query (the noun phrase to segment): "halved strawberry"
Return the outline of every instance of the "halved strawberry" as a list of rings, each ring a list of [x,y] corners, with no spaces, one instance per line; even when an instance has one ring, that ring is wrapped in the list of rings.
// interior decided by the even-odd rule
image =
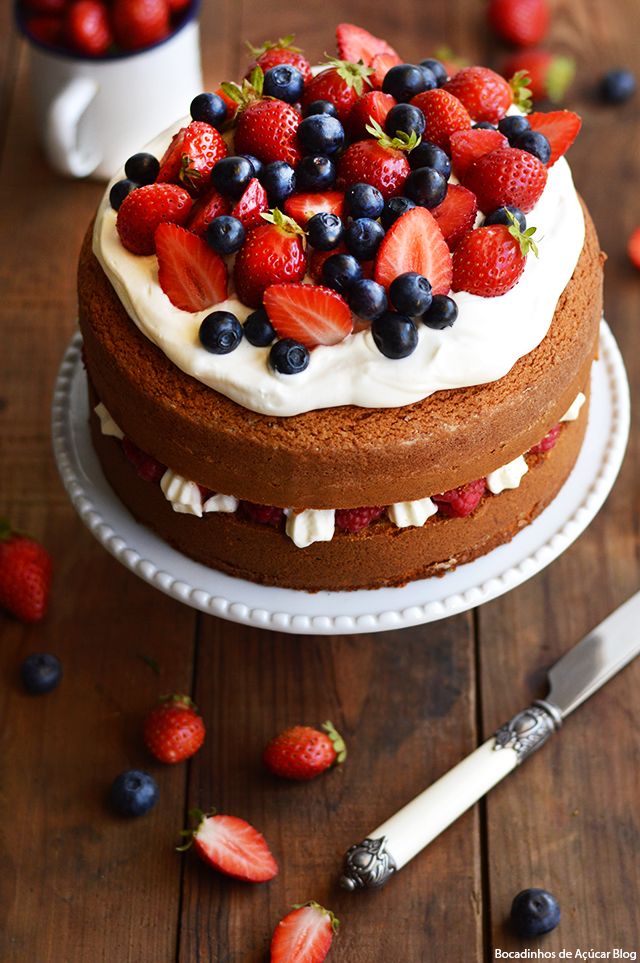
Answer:
[[[286,214],[302,226],[314,215],[321,212],[333,213],[342,219],[344,211],[344,194],[339,191],[328,191],[320,193],[304,193],[291,195],[284,203],[284,209]]]
[[[227,146],[219,132],[208,124],[198,121],[192,121],[187,127],[183,128],[175,135],[160,162],[160,169],[155,181],[181,183],[193,194],[201,194],[208,187],[212,169],[219,160],[227,155]]]
[[[269,207],[267,193],[257,178],[252,178],[241,197],[232,210],[232,216],[240,220],[247,230],[257,226],[262,223],[261,213],[268,211]]]
[[[366,129],[373,119],[384,129],[386,117],[390,110],[397,102],[394,97],[379,90],[372,90],[363,94],[352,107],[346,121],[346,129],[351,140],[358,140],[367,138],[370,134]]]
[[[398,57],[397,53],[386,41],[375,36],[366,30],[350,23],[339,23],[336,29],[336,38],[339,59],[353,63],[361,61],[366,65],[370,65],[374,57],[383,54]]]
[[[448,294],[451,287],[452,273],[452,263],[449,249],[438,224],[430,211],[421,207],[415,207],[399,217],[387,232],[380,246],[375,264],[374,275],[375,280],[387,288],[398,275],[410,271],[415,271],[430,280],[434,294]]]
[[[201,311],[226,299],[227,295],[227,272],[223,259],[209,247],[205,241],[185,229],[173,224],[162,224],[156,229],[155,240],[158,262],[158,274],[160,286],[173,304],[182,310],[192,312]]]
[[[451,184],[443,202],[431,211],[439,226],[450,249],[453,250],[466,232],[472,229],[477,213],[477,201],[475,195],[463,186]]]
[[[264,305],[270,320],[280,338],[292,338],[308,347],[338,344],[350,333],[353,327],[350,309],[341,296],[335,291],[327,287],[310,285],[302,283],[274,284],[264,292]]]
[[[229,199],[224,196],[214,187],[210,186],[207,192],[194,203],[186,226],[196,235],[203,236],[209,223],[216,217],[230,213],[231,205]]]
[[[273,935],[270,950],[270,963],[322,963],[326,958],[339,925],[338,921],[333,914],[314,901],[302,905],[298,905],[278,923]]]
[[[479,129],[470,129],[453,132],[450,137],[452,164],[454,172],[463,183],[466,172],[477,159],[485,154],[503,147],[509,147],[507,137],[497,130]]]
[[[196,809],[190,814],[196,820],[195,829],[182,831],[182,835],[189,837],[189,841],[178,850],[183,851],[192,845],[197,854],[209,865],[228,876],[248,882],[263,882],[274,878],[278,872],[278,866],[262,834],[244,820],[235,816],[212,814],[206,815]]]
[[[381,89],[385,77],[391,67],[402,63],[402,59],[396,54],[381,53],[374,56],[370,65],[372,73],[368,78],[373,88]]]
[[[551,147],[551,156],[546,166],[550,168],[560,157],[564,155],[576,138],[581,128],[581,117],[574,112],[565,110],[546,112],[532,112],[528,117],[532,129],[544,135],[547,139]]]

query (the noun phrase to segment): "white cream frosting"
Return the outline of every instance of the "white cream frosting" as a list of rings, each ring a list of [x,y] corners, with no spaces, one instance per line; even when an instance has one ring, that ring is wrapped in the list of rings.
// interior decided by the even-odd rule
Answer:
[[[212,512],[233,513],[238,509],[239,501],[236,497],[218,493],[211,496],[203,503],[203,511],[206,513]]]
[[[181,513],[194,515],[202,518],[202,496],[198,485],[167,468],[159,484],[165,497],[170,503],[174,511]]]
[[[497,495],[505,490],[518,488],[522,479],[528,470],[528,466],[525,457],[521,455],[509,463],[494,471],[489,473],[486,477],[487,486],[492,494]]]
[[[299,512],[287,510],[286,533],[298,548],[304,548],[316,542],[332,540],[335,530],[335,510],[323,510],[307,509]]]
[[[120,440],[124,439],[124,434],[113,419],[103,403],[99,403],[94,410],[99,419],[102,434],[108,436],[112,436]]]
[[[392,504],[387,510],[387,514],[390,520],[398,527],[422,527],[429,518],[438,511],[437,506],[429,496],[422,499]]]
[[[560,420],[562,422],[569,422],[577,420],[581,409],[586,400],[586,396],[583,392],[579,392],[567,411]]]
[[[296,375],[275,374],[267,365],[268,350],[252,346],[245,340],[229,355],[214,355],[203,349],[198,340],[199,323],[212,309],[229,309],[243,321],[250,311],[231,295],[227,301],[197,313],[187,313],[173,306],[158,284],[157,257],[135,256],[121,245],[116,230],[116,212],[110,208],[107,188],[96,219],[93,246],[97,257],[133,322],[179,369],[251,410],[268,415],[289,416],[307,411],[349,404],[368,408],[397,407],[417,402],[437,391],[487,383],[505,376],[517,360],[537,347],[548,332],[558,299],[571,277],[584,242],[584,218],[567,163],[563,157],[550,169],[544,193],[527,218],[529,225],[536,226],[540,257],[529,256],[521,279],[512,290],[497,298],[484,298],[464,292],[452,294],[460,312],[454,326],[439,332],[419,323],[419,341],[413,354],[402,360],[389,360],[377,350],[369,329],[350,335],[338,345],[313,348],[308,369]],[[157,156],[161,156],[175,128],[157,137],[147,148]]]

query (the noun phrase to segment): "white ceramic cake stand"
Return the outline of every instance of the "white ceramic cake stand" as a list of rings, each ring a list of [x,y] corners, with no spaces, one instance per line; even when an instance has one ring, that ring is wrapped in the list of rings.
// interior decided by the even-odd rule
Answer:
[[[375,632],[429,622],[470,609],[502,594],[531,577],[562,553],[583,531],[600,508],[613,485],[623,458],[629,430],[629,390],[622,358],[610,328],[603,319],[601,326],[600,359],[593,367],[590,414],[584,445],[571,475],[550,506],[510,542],[442,577],[420,580],[400,588],[310,593],[258,585],[220,573],[188,559],[134,520],[105,479],[91,443],[88,424],[86,379],[80,359],[81,339],[78,333],[67,349],[55,384],[52,424],[54,451],[61,476],[72,503],[85,524],[112,555],[151,585],[193,607],[223,618],[272,630],[304,634],[337,634]]]

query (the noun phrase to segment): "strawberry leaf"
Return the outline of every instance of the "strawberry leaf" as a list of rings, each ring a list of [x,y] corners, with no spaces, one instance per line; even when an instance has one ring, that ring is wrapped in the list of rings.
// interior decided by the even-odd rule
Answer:
[[[345,742],[343,738],[333,725],[331,721],[326,721],[321,725],[321,729],[328,735],[336,753],[336,763],[341,764],[347,759],[347,750]]]
[[[262,45],[256,47],[247,41],[246,45],[250,53],[256,58],[270,50],[277,49],[286,49],[298,53],[302,53],[301,48],[293,46],[294,34],[290,34],[275,41],[264,41]]]
[[[525,257],[531,252],[537,257],[539,257],[539,252],[537,244],[532,238],[537,229],[536,227],[527,228],[524,232],[521,231],[518,222],[515,217],[510,211],[506,211],[507,217],[510,222],[509,233],[519,242],[521,254]]]
[[[394,138],[387,135],[380,125],[374,118],[369,116],[370,123],[366,125],[366,129],[379,143],[384,148],[388,148],[410,152],[421,142],[421,137],[414,131],[409,135],[402,131],[396,131]]]
[[[547,93],[550,99],[554,102],[558,102],[563,98],[566,91],[574,79],[576,68],[575,62],[572,58],[561,56],[553,58],[546,75],[546,83]]]
[[[509,79],[509,85],[512,91],[514,105],[525,113],[531,112],[532,107],[532,92],[528,89],[531,83],[531,77],[527,70],[519,70]]]
[[[272,210],[267,212],[260,212],[261,218],[288,233],[296,234],[306,238],[306,233],[302,227],[292,218],[286,215],[276,207]]]
[[[363,93],[365,82],[369,87],[373,86],[370,77],[374,72],[372,68],[365,66],[363,62],[354,63],[337,59],[330,56],[323,66],[335,68],[339,76],[344,80],[348,87],[353,88],[359,97]]]

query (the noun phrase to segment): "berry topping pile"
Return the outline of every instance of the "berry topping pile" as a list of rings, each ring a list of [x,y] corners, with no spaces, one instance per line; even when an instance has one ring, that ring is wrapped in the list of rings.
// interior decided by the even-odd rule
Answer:
[[[337,55],[314,72],[291,36],[250,50],[254,58],[241,84],[223,83],[217,91],[199,94],[191,104],[191,121],[176,133],[161,159],[142,152],[127,160],[124,178],[111,186],[110,199],[121,244],[134,255],[157,256],[159,284],[171,303],[182,311],[199,314],[199,344],[205,352],[228,355],[244,342],[263,353],[265,366],[277,376],[292,376],[313,364],[313,351],[356,337],[370,337],[371,349],[392,360],[411,356],[428,329],[444,332],[457,320],[456,291],[487,298],[502,296],[519,282],[529,256],[539,254],[525,216],[534,210],[545,188],[550,167],[568,150],[580,128],[580,117],[567,110],[528,114],[530,77],[520,70],[509,81],[484,66],[458,66],[431,58],[409,65],[383,40],[352,24],[337,26]],[[253,313],[235,315],[227,298],[235,298]]]

